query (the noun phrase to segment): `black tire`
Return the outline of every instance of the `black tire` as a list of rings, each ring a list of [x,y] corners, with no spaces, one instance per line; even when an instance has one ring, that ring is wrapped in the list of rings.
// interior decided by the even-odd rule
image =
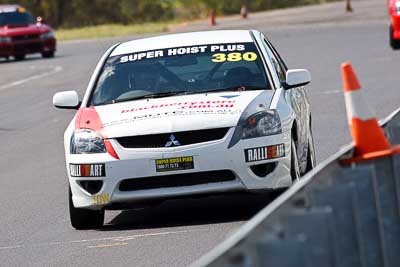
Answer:
[[[292,182],[294,182],[300,179],[301,175],[300,173],[300,169],[298,161],[296,145],[293,139],[292,138],[291,145],[291,165],[290,172],[292,180]]]
[[[25,59],[25,55],[15,55],[14,57],[16,61],[21,61]]]
[[[48,51],[46,52],[42,52],[42,57],[45,58],[53,58],[55,54],[55,51]]]
[[[390,41],[390,46],[395,50],[400,49],[400,39],[394,39],[393,34],[393,27],[391,24],[389,29]]]
[[[316,160],[314,146],[314,142],[311,127],[309,133],[308,147],[307,156],[307,160],[306,173],[315,168],[316,164]]]
[[[103,211],[96,211],[92,210],[75,208],[72,201],[72,196],[71,189],[69,189],[69,206],[70,220],[71,224],[74,228],[78,230],[91,229],[98,229],[102,227],[104,222],[104,216],[105,212]]]

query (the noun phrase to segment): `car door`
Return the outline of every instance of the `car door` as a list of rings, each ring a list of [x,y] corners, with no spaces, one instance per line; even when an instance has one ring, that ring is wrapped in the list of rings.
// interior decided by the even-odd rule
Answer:
[[[297,154],[299,161],[301,171],[305,171],[306,166],[307,162],[308,138],[308,104],[306,94],[303,86],[286,90],[285,96],[295,115],[296,119],[296,126],[297,140],[296,144],[297,150]],[[280,56],[276,50],[268,40],[265,36],[263,39],[263,44],[265,47],[281,83],[282,85],[286,79],[286,72],[288,69],[285,63]]]

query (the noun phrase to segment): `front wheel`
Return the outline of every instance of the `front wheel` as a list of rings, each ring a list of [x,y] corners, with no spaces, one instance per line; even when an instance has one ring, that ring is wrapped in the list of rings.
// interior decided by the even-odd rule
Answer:
[[[292,138],[291,145],[291,167],[290,171],[292,179],[292,182],[294,182],[300,179],[301,174],[300,173],[300,168],[299,166],[297,152],[296,145],[293,139]]]
[[[21,61],[25,59],[25,55],[15,55],[14,57],[16,61]]]
[[[92,210],[85,209],[75,208],[72,201],[72,196],[71,189],[69,189],[69,206],[70,220],[71,224],[74,228],[78,230],[87,229],[98,229],[102,227],[104,222],[104,211],[100,211]]]
[[[308,172],[315,168],[316,164],[316,159],[315,155],[314,142],[311,129],[310,130],[310,131],[308,139],[308,146],[307,157],[307,161],[306,172]]]
[[[42,57],[45,58],[53,58],[55,54],[55,52],[53,51],[45,51],[47,52],[42,52]]]
[[[395,39],[393,35],[394,35],[393,25],[390,25],[389,31],[390,37],[390,46],[395,50],[400,49],[400,41],[399,39]]]

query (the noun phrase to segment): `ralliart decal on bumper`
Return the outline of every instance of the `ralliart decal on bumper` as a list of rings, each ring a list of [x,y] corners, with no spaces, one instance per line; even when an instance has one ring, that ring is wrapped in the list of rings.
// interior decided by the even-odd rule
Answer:
[[[105,177],[106,175],[105,169],[105,165],[104,163],[102,164],[70,164],[70,173],[71,177]]]
[[[253,148],[246,149],[244,150],[245,154],[245,161],[248,162],[252,162],[264,160],[277,158],[286,156],[285,155],[285,151],[284,144],[280,144],[278,145],[268,146]]]

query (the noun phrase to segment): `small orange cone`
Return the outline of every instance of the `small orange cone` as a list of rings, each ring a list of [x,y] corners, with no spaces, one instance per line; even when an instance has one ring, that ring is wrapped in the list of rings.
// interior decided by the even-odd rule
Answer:
[[[343,63],[341,66],[343,85],[348,120],[352,136],[355,143],[355,148],[354,157],[348,160],[344,163],[350,163],[391,155],[396,153],[400,153],[400,147],[396,147],[392,148],[383,131],[379,125],[377,120],[373,115],[363,97],[360,84],[350,63]]]
[[[240,10],[240,14],[242,19],[247,19],[248,15],[248,10],[246,5],[242,5],[241,9]]]
[[[210,24],[211,26],[215,26],[216,25],[215,12],[214,10],[211,10],[210,15]]]

